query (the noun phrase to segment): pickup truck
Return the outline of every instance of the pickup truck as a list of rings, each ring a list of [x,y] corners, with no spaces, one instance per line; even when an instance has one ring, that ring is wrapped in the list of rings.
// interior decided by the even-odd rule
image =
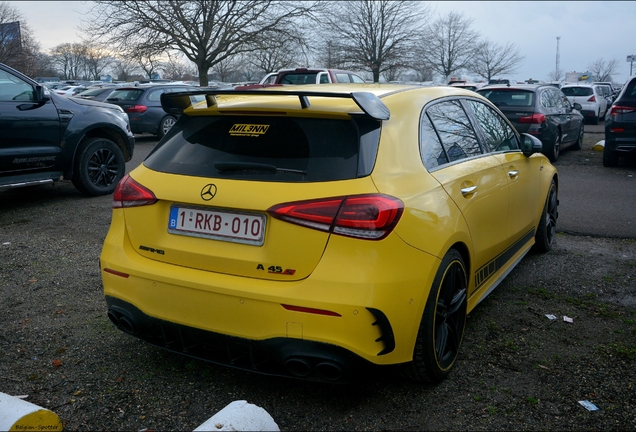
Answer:
[[[319,84],[336,83],[365,83],[364,79],[354,72],[344,70],[316,68],[298,68],[294,69],[283,69],[267,75],[257,84],[238,86],[234,88],[237,90],[247,90],[268,87],[286,85]]]
[[[48,184],[68,178],[80,192],[88,196],[106,195],[112,193],[125,172],[125,162],[130,161],[133,155],[135,141],[127,115],[119,106],[71,97],[60,96],[14,69],[0,63],[0,191],[25,186]]]

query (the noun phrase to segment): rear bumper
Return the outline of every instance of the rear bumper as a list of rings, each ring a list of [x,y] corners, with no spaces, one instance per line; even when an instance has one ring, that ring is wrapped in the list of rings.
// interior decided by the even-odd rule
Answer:
[[[332,236],[319,264],[309,277],[296,281],[276,281],[228,275],[167,264],[139,255],[131,245],[124,228],[122,212],[115,209],[110,230],[105,240],[100,259],[104,289],[112,321],[121,329],[153,344],[191,356],[235,367],[269,374],[292,376],[307,379],[339,381],[367,364],[386,365],[410,362],[426,299],[440,259],[413,248],[394,235],[375,243]]]
[[[203,330],[151,317],[133,305],[114,297],[106,296],[109,319],[121,330],[156,346],[173,352],[227,366],[268,375],[281,376],[314,381],[340,383],[350,381],[362,376],[373,367],[371,363],[338,346],[306,340],[277,337],[264,340],[252,340]]]

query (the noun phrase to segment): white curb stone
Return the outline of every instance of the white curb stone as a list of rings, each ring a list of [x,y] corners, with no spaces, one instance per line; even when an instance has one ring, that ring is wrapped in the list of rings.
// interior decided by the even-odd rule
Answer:
[[[195,432],[212,431],[281,431],[273,419],[264,409],[243,400],[232,402],[208,420],[194,430]]]
[[[53,412],[26,401],[0,392],[0,431],[62,431],[63,427],[59,417]]]

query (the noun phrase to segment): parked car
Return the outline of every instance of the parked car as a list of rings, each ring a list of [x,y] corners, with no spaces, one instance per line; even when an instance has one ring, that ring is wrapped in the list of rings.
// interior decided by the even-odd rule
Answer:
[[[183,85],[175,85],[169,84],[143,84],[136,86],[126,86],[115,89],[104,101],[120,106],[128,114],[130,121],[132,131],[136,134],[143,134],[147,133],[155,135],[159,138],[162,138],[177,120],[177,115],[166,113],[161,106],[160,98],[161,94],[168,92],[178,92],[193,89],[193,86]]]
[[[540,139],[543,145],[543,151],[553,163],[557,160],[561,150],[570,145],[575,150],[581,149],[584,132],[584,119],[580,112],[581,106],[576,102],[573,106],[559,89],[551,85],[517,84],[513,85],[491,85],[480,88],[477,92],[494,103],[511,122],[517,131],[521,133],[528,133]]]
[[[603,165],[609,167],[613,167],[618,165],[620,156],[632,156],[636,154],[636,76],[631,76],[621,90],[610,109],[605,121],[605,141],[603,153]]]
[[[67,85],[62,87],[56,88],[52,90],[55,94],[66,97],[72,96],[84,90],[86,90],[86,87],[82,85]]]
[[[86,195],[102,195],[112,193],[125,171],[125,163],[132,158],[134,147],[134,137],[130,130],[129,120],[121,108],[107,104],[60,96],[8,66],[0,64],[0,189],[50,183],[64,179],[70,179],[78,190]]]
[[[113,198],[113,219],[99,259],[109,318],[120,330],[169,350],[251,371],[310,380],[338,382],[371,368],[398,364],[406,375],[418,381],[441,381],[455,364],[468,313],[491,292],[533,246],[539,251],[548,251],[554,242],[557,214],[558,171],[540,151],[542,142],[528,134],[519,135],[492,103],[472,91],[443,87],[379,84],[324,84],[253,90],[204,90],[162,95],[163,109],[181,118],[138,168],[121,181]]]
[[[311,68],[297,68],[295,69],[282,69],[277,72],[271,73],[267,75],[257,84],[251,84],[236,86],[235,89],[240,90],[244,90],[274,86],[291,85],[321,84],[338,83],[365,83],[364,79],[354,72],[350,71],[335,69]]]
[[[105,86],[93,88],[89,88],[75,95],[75,97],[96,101],[102,102],[119,86],[112,85],[110,86]]]
[[[581,105],[581,114],[594,125],[599,124],[599,120],[604,117],[608,108],[608,102],[601,87],[597,85],[591,84],[577,83],[579,84],[567,84],[561,87],[561,90],[572,104],[577,103]]]
[[[484,86],[486,84],[484,83],[476,83],[463,81],[459,82],[455,81],[448,84],[449,86],[453,87],[466,89],[470,90],[475,91]]]

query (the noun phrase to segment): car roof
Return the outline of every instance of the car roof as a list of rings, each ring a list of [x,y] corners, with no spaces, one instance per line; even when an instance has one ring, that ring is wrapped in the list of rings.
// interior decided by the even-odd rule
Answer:
[[[522,90],[526,90],[533,91],[542,88],[549,87],[554,88],[554,86],[547,84],[491,84],[480,87],[477,91],[486,90],[491,90],[495,89],[504,90],[516,90],[514,89]]]
[[[581,83],[569,83],[571,84],[566,84],[561,87],[593,87],[598,85],[599,84]]]

